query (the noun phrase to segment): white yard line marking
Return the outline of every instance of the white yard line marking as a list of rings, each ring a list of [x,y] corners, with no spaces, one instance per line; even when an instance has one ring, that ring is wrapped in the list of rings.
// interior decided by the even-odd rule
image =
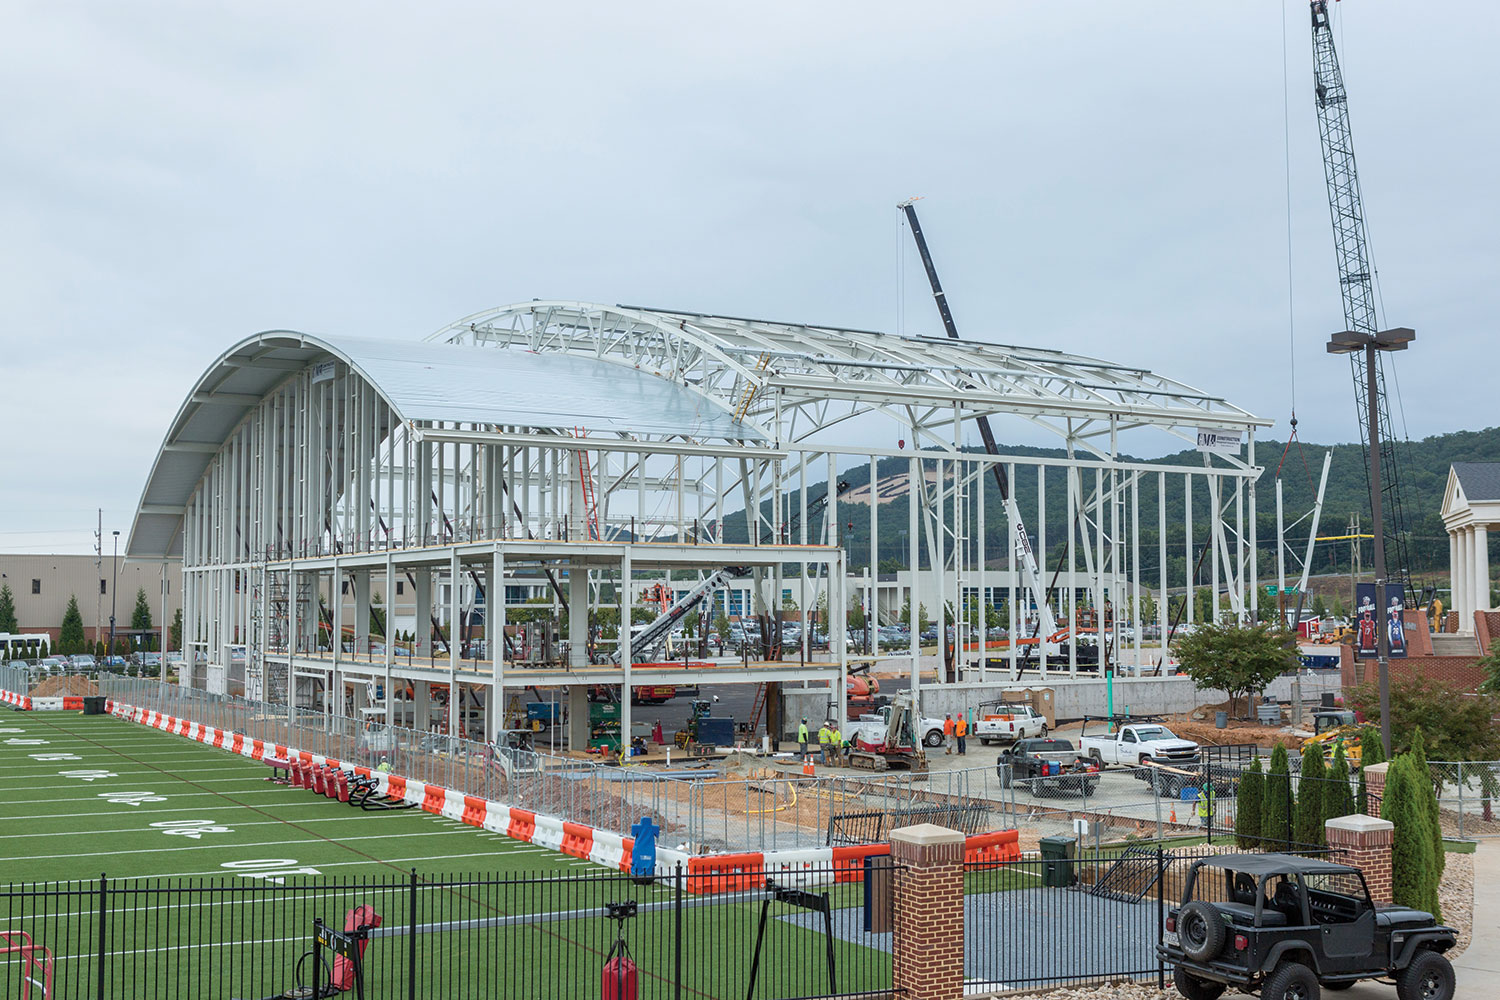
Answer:
[[[72,858],[117,856],[136,854],[159,854],[179,851],[241,849],[272,846],[305,845],[310,842],[306,837],[298,839],[245,844],[237,843],[222,843],[193,845],[178,847],[90,852],[73,852],[51,855],[31,855],[19,857],[0,857],[0,862],[18,862]],[[397,839],[404,837],[448,836],[462,831],[435,831],[399,833],[351,837],[341,837],[330,846],[339,846],[348,842],[372,840]]]

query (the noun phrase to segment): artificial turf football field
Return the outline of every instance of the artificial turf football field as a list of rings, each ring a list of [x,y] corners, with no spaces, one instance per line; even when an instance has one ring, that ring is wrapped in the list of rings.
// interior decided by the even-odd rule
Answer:
[[[601,970],[616,928],[604,915],[606,902],[636,899],[641,913],[626,924],[626,935],[641,970],[641,997],[693,996],[743,998],[762,896],[680,897],[669,884],[639,885],[606,868],[413,809],[375,813],[269,780],[265,764],[114,717],[0,710],[0,931],[23,931],[55,957],[53,996],[268,998],[315,978],[308,959],[314,916],[340,927],[350,909],[370,905],[382,920],[365,956],[367,997],[598,997]],[[809,996],[823,992],[825,937],[802,920],[769,921],[757,997]],[[840,990],[889,984],[889,954],[841,939],[835,942]],[[21,996],[20,959],[0,954],[0,1000]],[[847,883],[831,889],[835,907],[858,907],[862,886]]]

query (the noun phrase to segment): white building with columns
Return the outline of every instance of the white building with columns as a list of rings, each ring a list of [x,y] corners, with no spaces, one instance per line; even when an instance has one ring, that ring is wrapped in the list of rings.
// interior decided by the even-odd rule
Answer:
[[[1459,614],[1459,632],[1473,632],[1475,612],[1492,610],[1488,544],[1489,528],[1500,523],[1500,463],[1454,463],[1450,469],[1441,515],[1449,535],[1452,590],[1451,609]]]

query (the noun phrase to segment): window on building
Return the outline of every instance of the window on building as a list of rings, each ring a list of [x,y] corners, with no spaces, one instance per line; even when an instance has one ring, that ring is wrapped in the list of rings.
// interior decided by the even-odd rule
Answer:
[[[38,596],[41,592],[41,582],[38,578],[31,581],[31,593]]]
[[[395,592],[398,597],[404,594],[404,581],[397,581],[396,583]]]
[[[99,592],[102,596],[107,593],[107,580],[103,579],[100,579],[99,584]]]

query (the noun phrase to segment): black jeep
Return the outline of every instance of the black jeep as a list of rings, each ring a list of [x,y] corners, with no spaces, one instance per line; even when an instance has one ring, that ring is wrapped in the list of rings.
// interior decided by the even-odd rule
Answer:
[[[1187,876],[1181,905],[1168,912],[1161,954],[1173,967],[1177,990],[1189,1000],[1217,1000],[1229,984],[1246,991],[1259,990],[1262,1000],[1318,1000],[1321,988],[1342,991],[1362,979],[1393,979],[1400,1000],[1452,1000],[1455,975],[1444,953],[1456,944],[1455,931],[1437,923],[1430,914],[1404,907],[1373,904],[1360,870],[1345,865],[1282,854],[1227,854],[1194,862]]]

